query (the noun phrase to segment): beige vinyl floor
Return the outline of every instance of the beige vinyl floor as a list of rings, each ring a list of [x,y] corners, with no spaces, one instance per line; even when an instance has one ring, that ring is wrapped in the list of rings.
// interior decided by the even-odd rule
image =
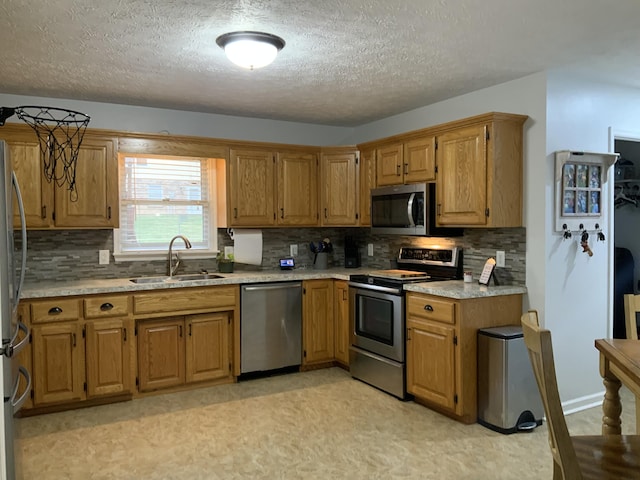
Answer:
[[[546,424],[531,433],[501,435],[479,425],[463,425],[413,402],[403,402],[351,378],[347,372],[336,368],[247,381],[187,392],[154,396],[122,403],[19,419],[17,448],[23,479],[53,480],[62,479],[190,479],[475,479],[551,479],[552,473]],[[599,407],[567,416],[571,434],[600,434],[602,412]],[[623,388],[623,433],[633,433],[634,398]]]

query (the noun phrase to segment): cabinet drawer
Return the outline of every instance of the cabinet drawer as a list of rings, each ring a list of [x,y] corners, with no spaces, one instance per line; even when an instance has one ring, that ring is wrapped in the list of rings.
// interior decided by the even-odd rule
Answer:
[[[455,324],[455,302],[436,297],[419,295],[412,294],[408,294],[406,298],[407,302],[407,315],[446,323]]]
[[[229,310],[235,308],[238,287],[190,288],[178,289],[173,291],[167,290],[158,292],[139,294],[134,295],[133,300],[133,306],[134,314],[144,314],[174,312],[191,311],[205,309],[215,309],[228,307]]]
[[[85,318],[102,318],[127,315],[129,311],[128,302],[128,296],[99,296],[97,297],[89,297],[83,300]]]
[[[31,315],[32,323],[41,323],[75,320],[79,319],[79,300],[75,299],[52,299],[45,301],[31,303]]]

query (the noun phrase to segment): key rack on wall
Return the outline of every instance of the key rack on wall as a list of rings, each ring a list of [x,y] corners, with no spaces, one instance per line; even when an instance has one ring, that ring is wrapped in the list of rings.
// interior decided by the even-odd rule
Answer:
[[[604,239],[601,226],[606,225],[607,209],[609,200],[604,193],[608,190],[604,189],[609,177],[609,167],[615,163],[619,155],[615,153],[600,153],[563,150],[555,152],[555,232],[562,232],[565,238],[570,238],[572,233],[593,232]]]

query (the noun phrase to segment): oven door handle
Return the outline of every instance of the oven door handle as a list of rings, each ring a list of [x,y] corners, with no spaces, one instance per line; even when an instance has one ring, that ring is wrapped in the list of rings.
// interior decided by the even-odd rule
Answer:
[[[407,214],[410,228],[411,227],[415,227],[415,222],[413,216],[413,205],[415,198],[416,193],[412,193],[409,197],[409,199],[407,205]]]
[[[348,285],[350,286],[364,291],[371,290],[379,292],[388,293],[398,295],[402,294],[402,288],[397,288],[399,289],[394,288],[375,285],[364,284],[355,282],[349,282]]]

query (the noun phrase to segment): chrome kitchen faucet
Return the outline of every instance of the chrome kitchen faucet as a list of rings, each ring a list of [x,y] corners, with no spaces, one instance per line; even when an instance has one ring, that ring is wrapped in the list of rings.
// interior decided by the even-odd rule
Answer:
[[[176,258],[176,262],[173,266],[173,255],[172,250],[174,241],[179,238],[182,239],[185,244],[186,249],[192,248],[192,244],[185,236],[181,235],[175,235],[171,240],[169,245],[168,260],[168,274],[171,278],[175,272],[180,264],[180,258],[177,252],[175,256]]]

